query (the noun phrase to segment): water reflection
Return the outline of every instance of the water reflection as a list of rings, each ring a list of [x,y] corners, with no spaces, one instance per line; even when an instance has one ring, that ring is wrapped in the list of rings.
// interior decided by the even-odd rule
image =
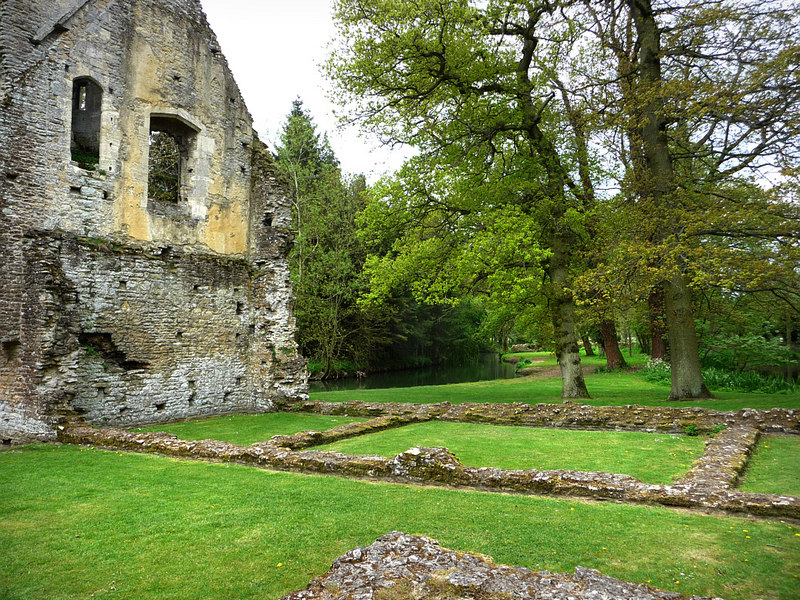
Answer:
[[[324,381],[313,381],[308,384],[311,392],[420,386],[429,385],[438,385],[510,378],[514,378],[514,365],[500,362],[498,354],[482,354],[472,363],[459,366],[441,366],[410,370],[376,374],[360,379],[353,378]]]

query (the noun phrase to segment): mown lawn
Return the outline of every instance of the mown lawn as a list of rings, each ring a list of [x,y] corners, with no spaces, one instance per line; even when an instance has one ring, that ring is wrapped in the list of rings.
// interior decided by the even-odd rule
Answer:
[[[343,440],[316,448],[355,454],[375,454],[391,457],[414,446],[442,446],[454,453],[464,465],[478,467],[491,466],[508,469],[568,469],[586,471],[602,471],[630,475],[648,483],[667,484],[684,474],[695,460],[703,454],[705,438],[679,435],[621,432],[576,431],[487,425],[464,423],[426,422]]]
[[[695,514],[661,508],[410,486],[273,472],[233,465],[181,461],[156,456],[116,453],[75,447],[39,445],[0,452],[0,597],[5,600],[132,599],[273,599],[306,585],[309,579],[326,571],[336,557],[393,529],[431,536],[447,547],[490,554],[499,562],[555,571],[572,571],[576,565],[595,568],[614,576],[688,594],[722,596],[728,600],[797,598],[800,557],[800,528],[783,522]]]
[[[347,423],[366,420],[367,419],[309,414],[269,413],[254,415],[235,415],[179,422],[134,429],[134,431],[160,431],[172,433],[185,440],[199,440],[211,438],[226,441],[240,445],[247,445],[268,440],[274,435],[291,435],[298,432],[312,430],[316,431],[325,430]]]
[[[336,402],[355,401],[431,403],[446,402],[456,403],[475,402],[521,402],[531,404],[561,402],[561,379],[556,377],[543,379],[521,378],[435,386],[319,392],[310,394],[312,400]],[[715,392],[716,399],[695,401],[690,404],[666,401],[669,391],[669,386],[648,382],[635,372],[608,373],[591,374],[586,377],[587,388],[593,397],[580,403],[599,406],[635,404],[649,406],[697,406],[718,410],[738,410],[744,408],[766,409],[771,408],[800,408],[800,392],[777,394],[732,392],[727,391]]]
[[[800,496],[800,437],[779,436],[773,435],[761,438],[753,455],[750,460],[746,472],[738,488],[748,492],[793,495]]]

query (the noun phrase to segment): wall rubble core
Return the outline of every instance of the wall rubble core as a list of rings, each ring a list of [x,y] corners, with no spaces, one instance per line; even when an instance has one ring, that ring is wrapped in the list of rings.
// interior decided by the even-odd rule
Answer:
[[[130,426],[196,416],[274,410],[281,402],[306,398],[305,362],[297,351],[287,256],[291,243],[290,195],[269,154],[252,129],[252,120],[198,0],[8,0],[0,5],[0,374],[0,444],[55,439],[55,425],[67,415],[79,414],[92,423]],[[175,147],[172,171],[156,177],[159,131],[168,134]],[[155,191],[164,182],[172,196]]]
[[[395,531],[381,537],[369,546],[352,549],[336,560],[327,573],[311,581],[306,589],[284,596],[279,600],[370,600],[380,598],[404,598],[411,600],[430,598],[500,600],[516,599],[521,600],[687,600],[685,595],[662,591],[647,585],[630,583],[606,576],[598,571],[578,566],[573,574],[539,571],[496,564],[490,556],[442,548],[436,540]],[[692,596],[690,600],[712,600],[706,597]]]
[[[59,427],[59,441],[196,459],[238,463],[262,468],[419,484],[436,485],[496,492],[569,496],[696,509],[709,509],[769,517],[800,519],[800,497],[747,493],[732,489],[762,431],[792,434],[800,433],[800,411],[780,409],[766,411],[746,410],[736,412],[636,406],[614,407],[595,407],[575,404],[555,405],[517,406],[519,420],[514,422],[507,404],[419,404],[323,403],[296,403],[293,408],[325,414],[375,417],[371,421],[347,424],[324,432],[303,432],[290,436],[275,436],[270,440],[245,446],[215,440],[187,441],[166,433],[138,433],[117,429],[96,429],[77,421]],[[671,485],[648,484],[627,475],[566,470],[508,470],[489,467],[467,467],[445,448],[412,448],[393,457],[353,455],[304,448],[393,427],[431,420],[471,422],[477,413],[485,423],[493,410],[506,426],[530,423],[535,413],[559,415],[559,427],[598,429],[599,421],[621,423],[629,413],[637,414],[642,421],[639,425],[627,425],[631,430],[650,431],[651,422],[664,422],[665,412],[673,424],[680,414],[696,415],[700,424],[708,430],[724,422],[729,426],[707,442],[705,451],[683,478]],[[564,418],[564,408],[575,420]]]

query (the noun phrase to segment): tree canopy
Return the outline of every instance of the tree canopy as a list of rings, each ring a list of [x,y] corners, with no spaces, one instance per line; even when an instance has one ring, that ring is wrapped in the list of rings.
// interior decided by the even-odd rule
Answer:
[[[335,14],[341,38],[327,69],[352,117],[388,143],[411,143],[421,151],[396,177],[376,187],[363,221],[372,240],[391,230],[394,240],[368,261],[373,298],[408,280],[419,298],[449,302],[462,290],[480,291],[497,303],[530,303],[547,307],[564,380],[563,397],[585,397],[576,337],[575,293],[588,306],[602,301],[607,316],[624,294],[634,301],[663,295],[673,369],[673,399],[707,396],[700,372],[694,301],[698,291],[709,287],[774,293],[796,311],[798,236],[797,176],[800,93],[800,10],[772,0],[757,4],[738,0],[651,0],[417,1],[337,0]]]

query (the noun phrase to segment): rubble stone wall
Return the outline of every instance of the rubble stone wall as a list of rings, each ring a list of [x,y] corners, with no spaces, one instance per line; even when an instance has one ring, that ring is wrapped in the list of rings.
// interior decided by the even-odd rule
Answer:
[[[285,400],[306,397],[305,363],[297,353],[287,255],[291,242],[290,198],[270,156],[254,135],[250,116],[198,0],[8,0],[0,5],[0,358],[0,443],[55,438],[54,426],[63,415],[78,411],[94,423],[137,424],[199,415],[269,410]],[[148,189],[151,131],[171,128],[181,142],[179,198],[175,201],[155,199]],[[80,122],[73,137],[73,118],[86,80],[100,92],[97,164],[74,152],[77,138],[85,138],[93,113]]]
[[[442,548],[436,540],[395,531],[381,537],[369,546],[350,550],[335,561],[327,573],[311,581],[305,589],[284,596],[281,600],[371,600],[381,598],[400,598],[415,600],[430,598],[500,600],[613,600],[625,599],[648,600],[689,600],[681,594],[659,590],[651,586],[631,583],[605,576],[599,571],[578,566],[573,574],[542,571],[496,564],[490,556]],[[706,597],[692,596],[690,600],[712,600]]]
[[[513,493],[569,496],[700,509],[710,509],[764,516],[800,519],[800,498],[780,495],[745,493],[732,488],[758,438],[758,430],[746,424],[739,423],[722,431],[707,443],[705,452],[682,479],[671,485],[652,485],[623,474],[566,470],[509,470],[487,467],[477,468],[465,466],[446,448],[412,448],[393,457],[353,455],[302,448],[380,430],[447,416],[446,405],[392,405],[396,413],[378,416],[370,421],[337,427],[325,432],[304,432],[289,436],[275,436],[270,440],[245,447],[217,440],[187,441],[165,433],[137,433],[116,429],[96,429],[77,422],[60,427],[59,438],[65,442],[207,460],[233,462],[271,469],[352,477]],[[766,420],[765,426],[773,429],[786,426],[787,414],[764,411],[776,419],[772,422],[763,414],[757,418]],[[361,416],[377,407],[351,406],[350,416]],[[331,404],[317,404],[316,408],[323,412],[336,408]],[[750,412],[743,419],[752,419],[756,416]]]

